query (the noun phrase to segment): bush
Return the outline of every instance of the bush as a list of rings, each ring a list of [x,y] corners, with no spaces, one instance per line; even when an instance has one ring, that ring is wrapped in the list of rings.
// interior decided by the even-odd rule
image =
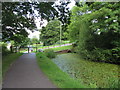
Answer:
[[[7,48],[7,45],[4,43],[0,45],[2,48],[2,56],[4,56],[11,53]]]
[[[120,47],[115,47],[117,48],[113,48],[112,51],[112,55],[114,59],[114,62],[118,64],[120,64]]]
[[[78,45],[73,45],[72,50],[73,53],[75,53],[75,52],[79,54],[83,59],[90,60],[97,62],[104,62],[109,63],[120,64],[120,59],[119,61],[120,55],[120,48],[118,47],[111,49],[107,49],[97,48],[93,47],[95,48],[91,50],[89,50],[79,47],[79,45],[77,46]]]
[[[102,62],[112,63],[119,64],[120,62],[119,60],[120,56],[119,52],[120,54],[120,52],[118,48],[116,49],[111,49],[113,50],[109,49],[104,49],[96,48],[91,51],[87,50],[81,50],[81,52],[79,53],[83,58],[88,60],[88,59],[93,61]],[[77,52],[77,49],[76,50]]]
[[[47,49],[44,51],[46,56],[50,58],[55,58],[56,56],[56,54],[53,49]]]

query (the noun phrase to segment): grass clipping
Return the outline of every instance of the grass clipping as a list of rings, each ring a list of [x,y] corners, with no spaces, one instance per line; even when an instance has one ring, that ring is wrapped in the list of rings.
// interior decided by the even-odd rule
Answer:
[[[37,58],[37,61],[40,68],[48,77],[58,88],[87,88],[84,86],[76,80],[75,80],[69,76],[69,75],[58,68],[57,65],[52,62],[49,58],[45,56],[45,53],[41,52],[40,52],[36,54]]]

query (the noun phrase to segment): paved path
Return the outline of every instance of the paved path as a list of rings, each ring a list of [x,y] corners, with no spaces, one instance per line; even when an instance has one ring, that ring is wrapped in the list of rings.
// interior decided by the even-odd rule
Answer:
[[[3,88],[56,88],[49,80],[42,72],[37,64],[36,57],[35,58],[35,53],[31,53],[27,54],[23,54],[11,67],[6,74],[6,75],[3,81]]]

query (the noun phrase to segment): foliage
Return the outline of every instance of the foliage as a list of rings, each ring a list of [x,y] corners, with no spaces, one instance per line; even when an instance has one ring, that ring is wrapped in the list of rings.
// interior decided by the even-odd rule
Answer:
[[[39,17],[41,18],[41,22],[42,22],[44,18],[45,20],[50,21],[50,20],[55,18],[56,17],[60,18],[58,19],[64,24],[68,22],[67,20],[68,20],[70,12],[69,14],[69,9],[70,8],[66,7],[70,2],[60,2],[61,5],[54,4],[56,3],[54,2],[32,2],[32,4],[29,0],[28,2],[2,2],[2,23],[3,27],[2,25],[3,33],[3,40],[5,41],[10,40],[14,40],[14,34],[17,34],[22,35],[26,37],[28,36],[28,34],[26,30],[27,29],[32,30],[30,31],[34,31],[36,27],[35,20],[35,19]],[[39,13],[37,15],[34,10],[35,10]]]
[[[40,68],[48,77],[58,88],[83,88],[87,87],[83,85],[76,80],[75,80],[72,78],[67,74],[57,67],[57,65],[55,64],[47,57],[46,56],[44,53],[40,52],[36,54],[37,58],[37,61]]]
[[[40,40],[43,41],[44,45],[51,45],[56,43],[60,38],[60,21],[58,20],[53,20],[49,22],[48,22],[47,26],[42,28],[40,36]]]
[[[120,31],[119,29],[120,27],[118,23],[120,22],[119,18],[118,18],[120,14],[119,11],[120,11],[119,4],[120,2],[87,2],[86,4],[80,3],[79,6],[77,6],[73,7],[70,21],[71,21],[70,25],[68,27],[70,39],[72,42],[76,42],[76,46],[73,48],[75,48],[77,53],[81,54],[84,58],[96,61],[108,62],[113,63],[120,63],[119,58],[120,38]]]
[[[45,20],[50,21],[50,20],[56,18],[54,17],[59,17],[59,20],[61,20],[63,24],[67,23],[68,15],[69,10],[65,7],[67,6],[69,2],[60,2],[61,5],[58,5],[53,2],[32,2],[32,4],[29,0],[28,2],[2,2],[2,39],[4,42],[11,41],[11,40],[14,41],[14,46],[18,47],[22,47],[27,45],[29,42],[27,29],[31,30],[32,32],[36,30],[36,26],[35,19],[39,17],[41,18],[41,23],[45,18]],[[35,13],[35,9],[38,13],[38,14]],[[36,40],[32,42],[36,43]],[[52,43],[54,43],[53,41]],[[65,11],[67,12],[64,12]]]
[[[10,40],[11,47],[10,45],[11,48],[10,49],[11,52],[17,52],[19,48],[20,49],[22,47],[23,47],[27,46],[30,42],[30,38],[26,37],[25,37],[22,35],[15,35],[14,38],[14,40]]]
[[[44,50],[45,54],[48,58],[55,58],[56,56],[56,54],[53,49],[48,49]]]
[[[27,33],[25,28],[30,29],[36,28],[35,27],[34,20],[33,18],[29,18],[32,16],[33,16],[32,12],[32,8],[30,3],[14,2],[2,2],[2,25],[3,41],[6,41],[12,40],[16,41],[13,39],[17,39],[15,38],[16,36],[14,35],[21,35],[25,37],[27,37],[28,33]],[[29,13],[29,17],[26,15]],[[18,39],[17,41],[19,41]]]
[[[23,35],[15,35],[14,37],[14,41],[12,42],[14,42],[13,46],[22,47],[23,47],[29,44],[30,40],[28,37],[24,37]]]
[[[62,23],[63,30],[62,31],[63,35],[62,39],[67,39],[68,32],[65,32],[66,30],[67,23],[69,23],[69,14],[70,16],[69,8],[66,6],[71,2],[60,2],[60,5],[54,2],[32,2],[32,4],[29,0],[28,2],[2,2],[2,40],[5,42],[9,41],[13,41],[14,42],[14,46],[18,47],[22,47],[28,45],[30,41],[28,37],[28,33],[27,30],[31,30],[32,32],[36,30],[36,24],[35,20],[40,17],[41,19],[40,25],[42,25],[44,19],[48,21],[52,20],[57,17]],[[47,45],[50,45],[56,42],[57,38],[56,38],[55,42],[52,40],[48,41],[43,44]],[[34,40],[33,43],[36,43],[36,40]],[[56,34],[55,34],[55,35],[59,36]],[[38,14],[35,13],[37,12]]]
[[[54,8],[58,11],[59,11],[58,14],[58,18],[57,16],[58,20],[60,20],[62,24],[62,40],[68,40],[68,34],[67,25],[70,24],[70,16],[71,12],[70,14],[70,8],[69,10],[68,4],[72,2],[70,1],[59,1],[58,0],[59,4],[55,4]]]
[[[4,56],[11,53],[7,48],[7,44],[6,43],[2,43],[1,41],[0,46],[1,48],[2,46],[2,56]]]
[[[31,39],[31,44],[41,43],[40,42],[36,37],[35,37]]]

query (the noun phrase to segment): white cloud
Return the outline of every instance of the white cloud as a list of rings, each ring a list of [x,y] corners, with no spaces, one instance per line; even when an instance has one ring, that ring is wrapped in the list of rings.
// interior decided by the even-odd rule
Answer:
[[[29,34],[28,38],[32,38],[35,37],[39,39],[40,32],[38,31],[30,32],[32,31],[28,30],[27,31]]]
[[[73,0],[69,0],[71,1],[70,5],[69,3],[67,7],[71,8],[69,9],[71,10],[74,5],[75,7],[75,1]]]

